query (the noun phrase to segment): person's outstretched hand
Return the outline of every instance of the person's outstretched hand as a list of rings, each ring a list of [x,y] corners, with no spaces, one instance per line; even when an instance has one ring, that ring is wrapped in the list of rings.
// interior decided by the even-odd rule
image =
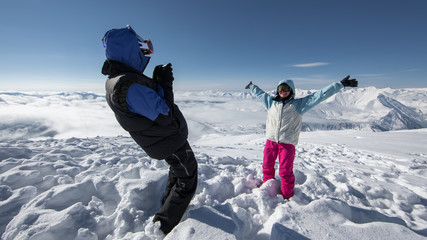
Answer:
[[[345,87],[358,87],[358,81],[355,79],[349,79],[350,77],[350,75],[346,76],[343,80],[342,78],[341,82],[344,86]]]

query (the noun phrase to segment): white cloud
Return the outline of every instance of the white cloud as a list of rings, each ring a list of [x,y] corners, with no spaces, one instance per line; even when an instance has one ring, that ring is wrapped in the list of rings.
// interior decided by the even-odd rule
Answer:
[[[315,67],[328,65],[331,63],[321,62],[316,62],[312,63],[298,64],[292,65],[294,67]]]
[[[413,68],[411,69],[405,69],[400,72],[414,72],[419,71],[419,69]]]
[[[366,80],[383,80],[388,79],[388,76],[386,74],[378,73],[379,74],[374,73],[372,74],[358,74],[352,75],[352,77],[361,78],[362,78]]]
[[[384,74],[358,74],[355,76],[362,77],[382,77],[386,75]]]
[[[78,137],[115,136],[121,134],[126,134],[118,124],[114,117],[113,113],[109,108],[103,95],[85,92],[76,92],[72,93],[60,92],[43,93],[31,92],[26,93],[12,92],[0,92],[0,110],[0,141],[7,139],[20,139],[42,137],[52,137],[61,138]]]

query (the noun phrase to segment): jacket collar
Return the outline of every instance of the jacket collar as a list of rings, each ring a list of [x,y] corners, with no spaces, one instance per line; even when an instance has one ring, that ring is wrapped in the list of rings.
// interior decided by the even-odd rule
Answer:
[[[137,74],[142,74],[140,71],[126,64],[116,61],[107,59],[104,63],[102,69],[102,74],[107,76],[112,77],[128,72],[134,73]]]

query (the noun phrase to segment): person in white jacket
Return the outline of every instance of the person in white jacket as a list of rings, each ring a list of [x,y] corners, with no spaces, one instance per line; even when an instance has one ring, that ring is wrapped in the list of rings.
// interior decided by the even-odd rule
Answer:
[[[356,79],[352,79],[348,76],[342,80],[335,82],[324,88],[312,94],[302,98],[295,99],[295,86],[293,80],[283,80],[278,84],[277,89],[276,96],[273,97],[251,82],[245,88],[250,89],[253,94],[263,103],[267,110],[266,133],[266,142],[264,150],[263,165],[263,183],[275,177],[275,161],[279,157],[279,175],[281,179],[281,193],[285,199],[291,198],[294,194],[295,177],[293,173],[293,165],[295,154],[295,147],[298,143],[300,133],[302,124],[302,116],[308,111],[321,102],[340,91],[343,87],[357,87],[358,83]]]

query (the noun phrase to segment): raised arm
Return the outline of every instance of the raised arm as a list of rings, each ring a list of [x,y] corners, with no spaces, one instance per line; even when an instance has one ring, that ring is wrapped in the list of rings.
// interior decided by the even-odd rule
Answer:
[[[246,89],[250,89],[253,94],[259,99],[266,108],[267,109],[269,109],[271,106],[273,102],[273,97],[269,94],[265,92],[260,88],[256,85],[251,82],[246,86]]]
[[[295,105],[297,110],[300,114],[304,114],[305,113],[323,101],[335,94],[339,92],[345,86],[352,87],[356,87],[358,86],[358,82],[354,79],[348,79],[350,78],[349,74],[348,76],[343,79],[343,80],[335,82],[322,89],[317,91],[314,93],[303,98],[299,99],[295,101]]]

